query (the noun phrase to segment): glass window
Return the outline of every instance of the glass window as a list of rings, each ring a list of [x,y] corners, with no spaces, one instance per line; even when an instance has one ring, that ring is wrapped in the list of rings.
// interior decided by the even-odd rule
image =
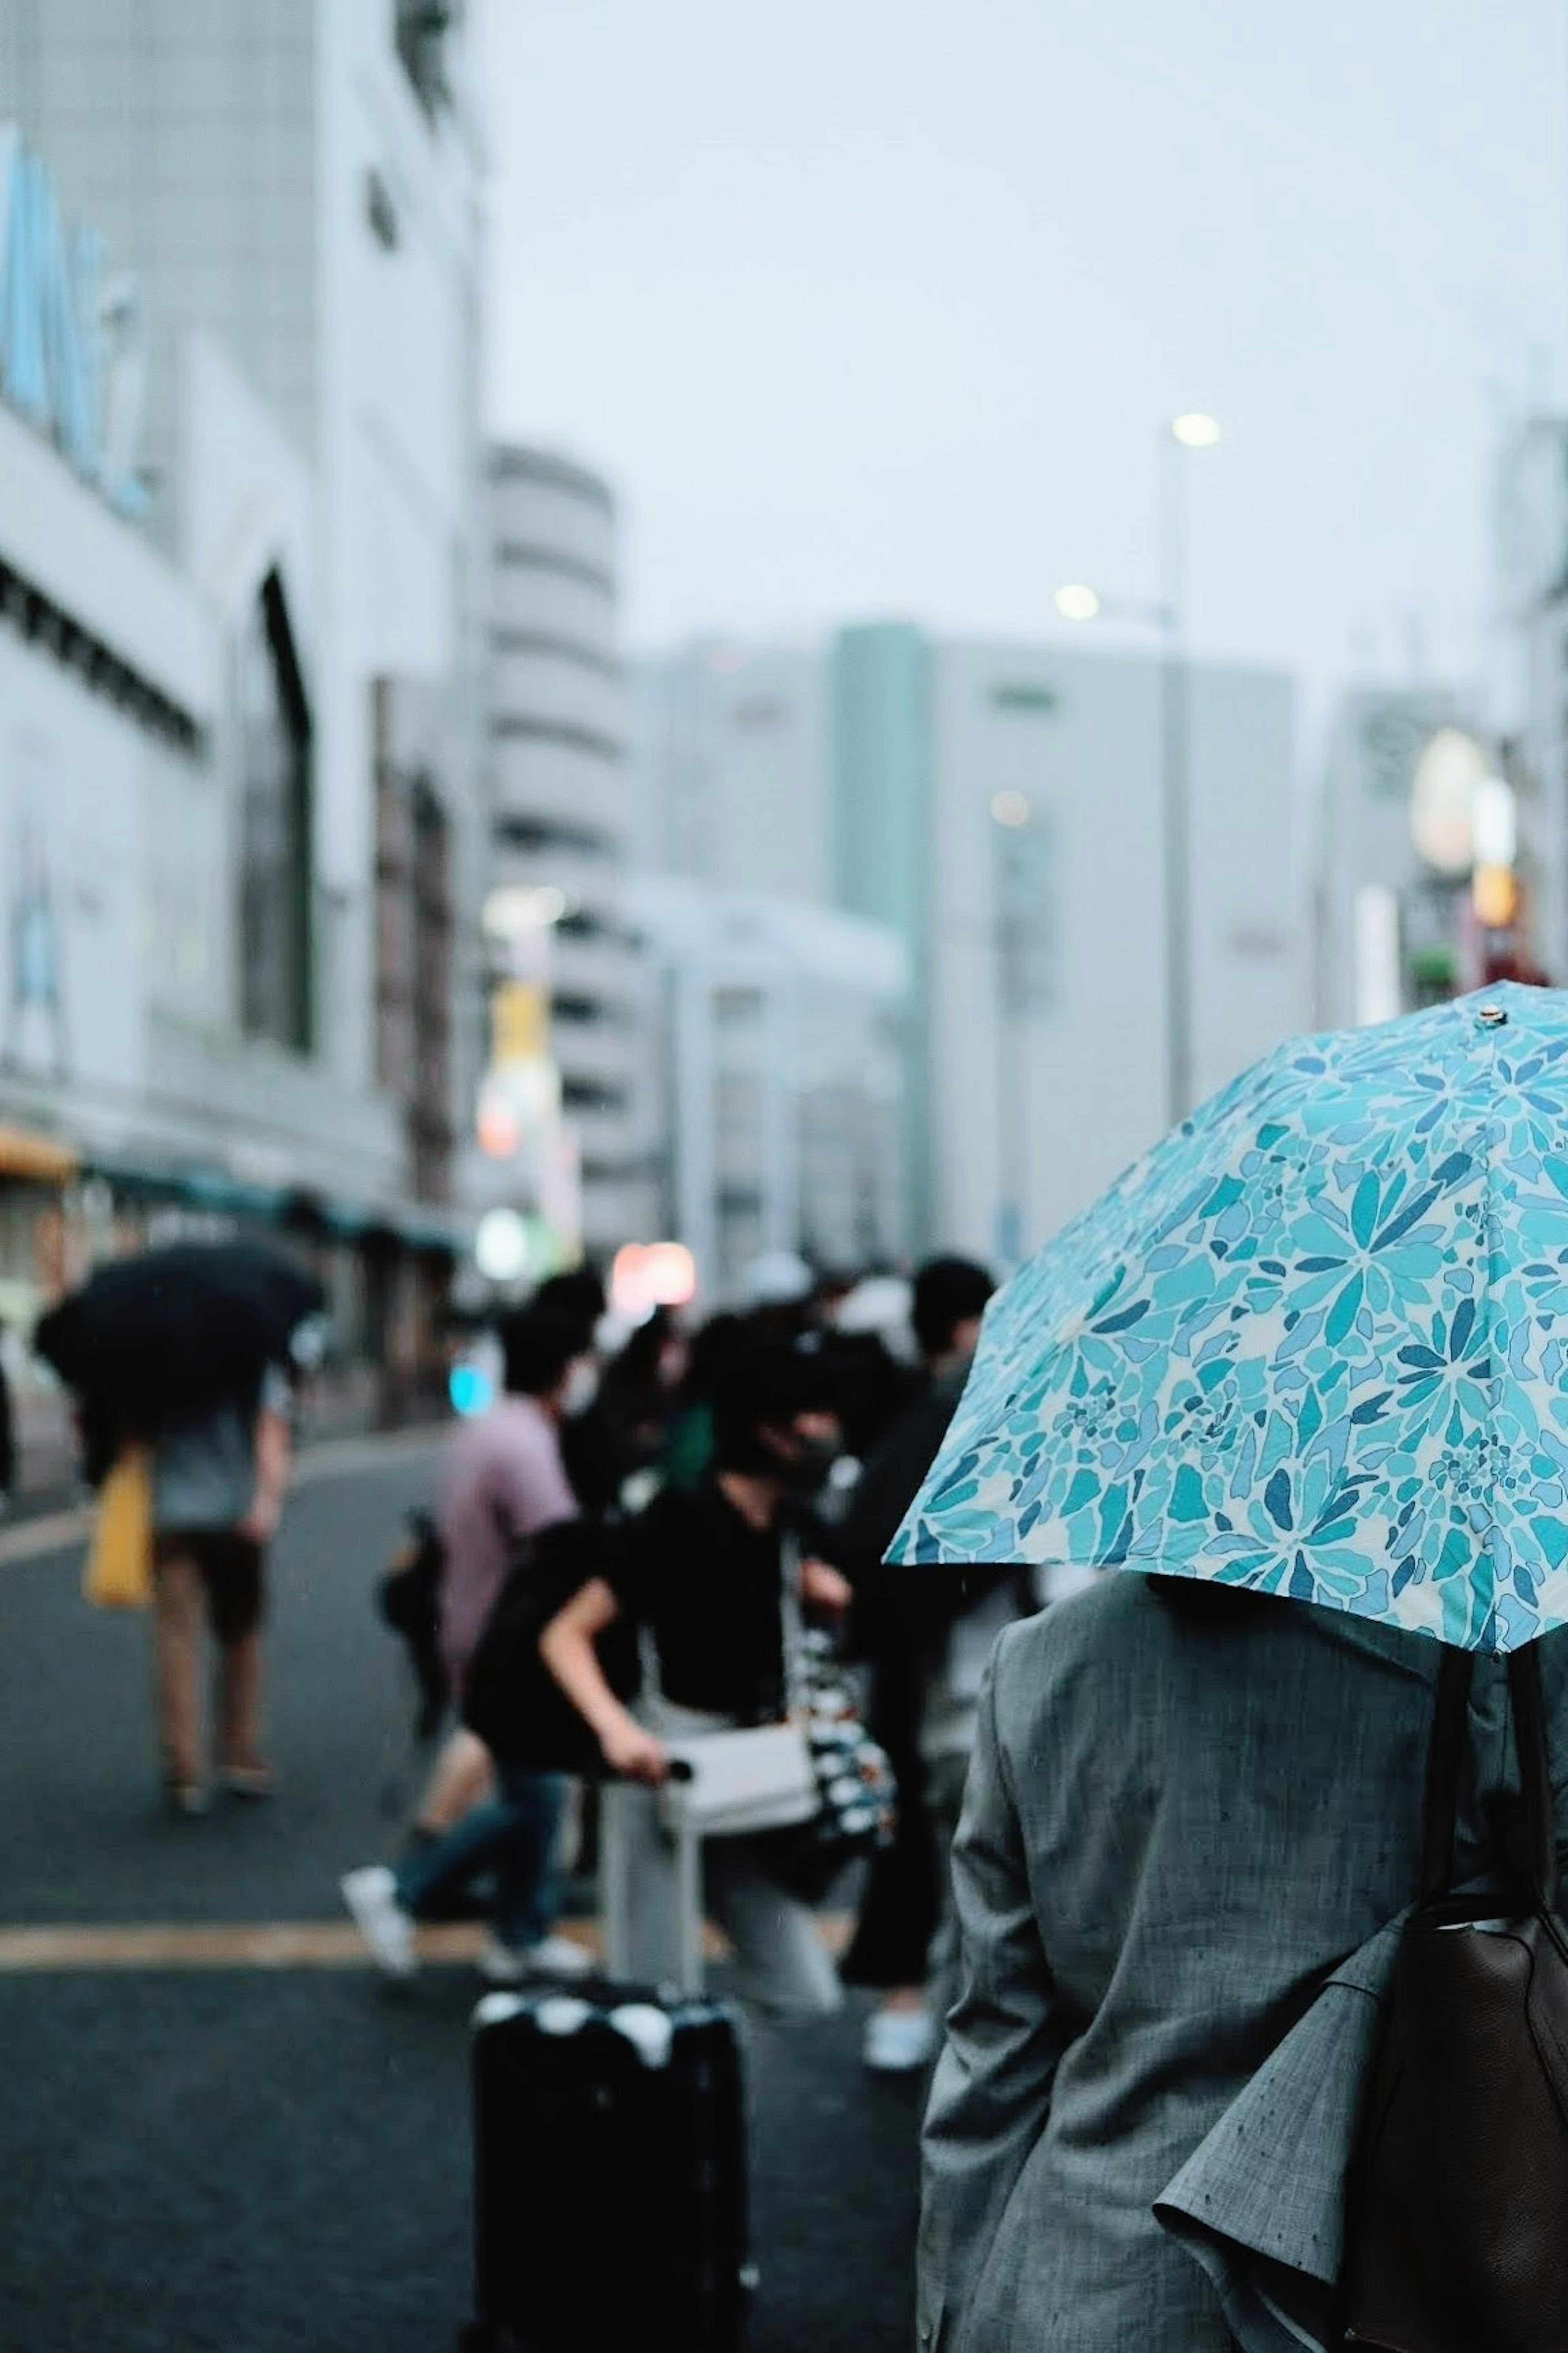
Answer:
[[[312,1047],[310,727],[280,585],[276,574],[269,576],[252,607],[237,649],[237,698],[241,779],[240,910],[239,935],[241,1024],[246,1034],[303,1052]]]

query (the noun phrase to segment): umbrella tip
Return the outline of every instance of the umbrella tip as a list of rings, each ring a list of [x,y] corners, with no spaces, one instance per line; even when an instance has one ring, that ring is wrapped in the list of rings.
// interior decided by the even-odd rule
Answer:
[[[1478,1008],[1476,1018],[1478,1024],[1484,1028],[1494,1029],[1507,1025],[1510,1018],[1506,1008],[1494,1003],[1489,1003]]]

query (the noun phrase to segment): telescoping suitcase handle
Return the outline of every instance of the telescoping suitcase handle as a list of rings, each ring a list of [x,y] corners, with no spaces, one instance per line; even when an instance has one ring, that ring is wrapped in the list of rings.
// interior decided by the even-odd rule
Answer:
[[[613,1979],[659,1983],[682,1998],[699,1998],[705,1989],[702,1835],[687,1810],[679,1803],[679,1791],[694,1778],[689,1763],[673,1759],[662,1805],[656,1789],[624,1779],[607,1779],[602,1788],[599,1835],[599,1910],[606,1973]]]

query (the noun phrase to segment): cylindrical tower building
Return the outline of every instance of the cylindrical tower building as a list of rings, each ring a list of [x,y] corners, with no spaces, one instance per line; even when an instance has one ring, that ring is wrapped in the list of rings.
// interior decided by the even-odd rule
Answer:
[[[592,471],[545,451],[507,444],[491,451],[493,820],[491,903],[528,910],[548,935],[538,944],[548,988],[551,1054],[560,1071],[562,1108],[581,1160],[583,1242],[599,1252],[641,1235],[644,1184],[638,1146],[635,943],[624,919],[621,894],[629,818],[626,685],[618,647],[615,503],[609,487]]]

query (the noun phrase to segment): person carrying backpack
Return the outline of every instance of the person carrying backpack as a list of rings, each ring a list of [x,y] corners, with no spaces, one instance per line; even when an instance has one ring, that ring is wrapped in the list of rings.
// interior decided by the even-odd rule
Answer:
[[[440,1593],[440,1642],[449,1691],[460,1696],[477,1644],[522,1544],[552,1525],[576,1519],[577,1505],[561,1461],[558,1430],[585,1338],[575,1319],[535,1306],[504,1318],[500,1327],[506,1393],[489,1413],[462,1427],[450,1443],[443,1473],[439,1521],[444,1556]],[[563,1774],[530,1770],[501,1762],[494,1796],[415,1844],[397,1868],[371,1863],[347,1873],[340,1883],[344,1900],[379,1967],[393,1977],[411,1976],[417,1965],[416,1931],[419,1919],[447,1915],[454,1901],[481,1880],[490,1881],[491,1936],[481,1957],[482,1971],[497,1983],[538,1972],[570,1974],[587,1966],[577,1947],[552,1934],[562,1899],[558,1855],[569,1786]],[[451,1745],[484,1758],[471,1733],[460,1730]]]

